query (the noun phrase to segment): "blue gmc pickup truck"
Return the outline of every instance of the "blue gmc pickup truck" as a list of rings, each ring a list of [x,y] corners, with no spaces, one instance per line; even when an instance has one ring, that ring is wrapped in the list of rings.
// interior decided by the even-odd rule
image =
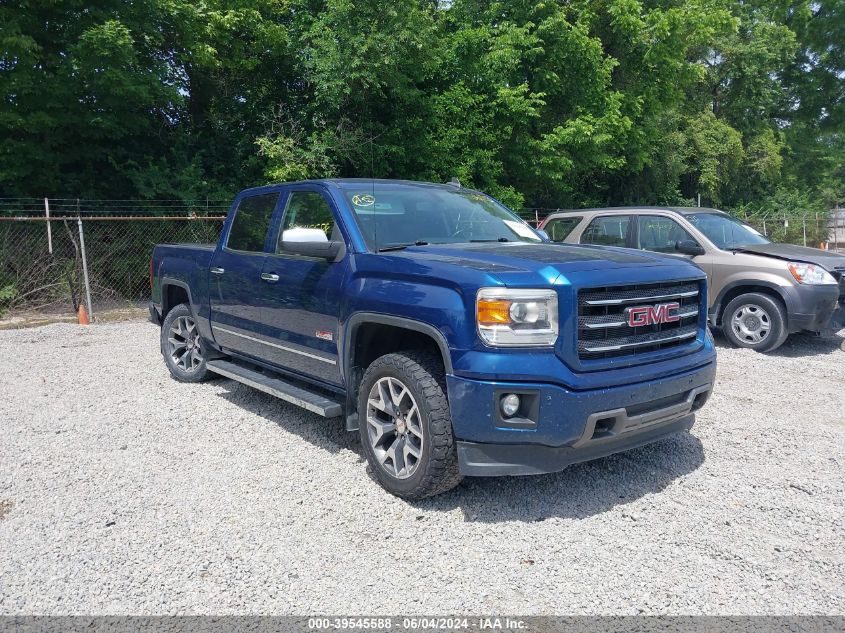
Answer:
[[[488,195],[459,186],[402,181],[343,179],[287,183],[246,190],[235,197],[217,245],[158,245],[151,260],[152,320],[161,326],[161,351],[171,375],[179,381],[195,382],[220,374],[327,417],[345,416],[346,429],[358,432],[374,477],[391,493],[412,500],[447,491],[465,476],[518,475],[558,471],[571,464],[639,446],[688,429],[713,389],[716,362],[713,342],[708,330],[705,274],[698,268],[676,258],[624,249],[554,244]]]

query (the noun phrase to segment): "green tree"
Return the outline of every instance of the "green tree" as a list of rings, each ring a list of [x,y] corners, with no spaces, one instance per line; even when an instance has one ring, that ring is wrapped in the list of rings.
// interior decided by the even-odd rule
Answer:
[[[0,5],[0,9],[0,195],[130,198],[219,198],[266,181],[325,176],[381,176],[443,181],[455,176],[516,206],[562,207],[598,204],[689,203],[700,194],[705,203],[733,207],[772,200],[786,190],[813,197],[821,206],[843,203],[845,172],[845,10],[839,0],[570,0],[455,0],[449,3],[432,0],[160,0],[51,3],[33,0]]]

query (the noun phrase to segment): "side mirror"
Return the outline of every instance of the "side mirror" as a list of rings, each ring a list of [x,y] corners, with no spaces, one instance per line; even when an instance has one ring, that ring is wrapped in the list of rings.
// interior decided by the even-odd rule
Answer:
[[[545,241],[550,241],[550,238],[548,234],[545,230],[541,229],[537,228],[539,229],[534,229],[536,233],[542,237]]]
[[[339,241],[329,241],[324,232],[320,229],[296,227],[283,232],[279,250],[282,252],[334,261],[343,248],[343,243]]]
[[[683,240],[675,243],[675,250],[679,253],[692,256],[697,256],[706,254],[704,248],[694,241],[692,240]]]

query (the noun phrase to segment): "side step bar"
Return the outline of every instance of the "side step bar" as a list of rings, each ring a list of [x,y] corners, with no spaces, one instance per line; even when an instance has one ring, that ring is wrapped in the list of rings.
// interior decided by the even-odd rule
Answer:
[[[297,386],[276,377],[269,376],[259,371],[225,360],[209,360],[206,365],[208,370],[249,386],[327,418],[336,417],[342,415],[342,405],[322,395]]]

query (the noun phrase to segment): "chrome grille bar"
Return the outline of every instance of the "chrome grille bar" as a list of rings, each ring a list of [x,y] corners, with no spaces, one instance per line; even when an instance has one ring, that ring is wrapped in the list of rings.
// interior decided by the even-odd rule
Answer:
[[[691,329],[679,332],[669,336],[649,336],[641,338],[636,341],[616,344],[606,344],[595,346],[587,346],[583,341],[579,351],[589,353],[595,353],[610,352],[636,348],[638,347],[654,345],[694,338],[697,334],[697,326]]]
[[[596,329],[623,327],[629,326],[627,322],[618,320],[613,316],[608,317],[581,317],[579,327],[593,330]],[[698,316],[699,312],[698,307],[681,312],[676,315],[681,319]],[[613,319],[603,322],[598,319],[609,319]]]
[[[584,304],[590,306],[617,305],[628,303],[643,303],[673,299],[694,297],[699,294],[698,290],[689,291],[658,295],[629,297],[608,299],[587,299],[583,300]]]

